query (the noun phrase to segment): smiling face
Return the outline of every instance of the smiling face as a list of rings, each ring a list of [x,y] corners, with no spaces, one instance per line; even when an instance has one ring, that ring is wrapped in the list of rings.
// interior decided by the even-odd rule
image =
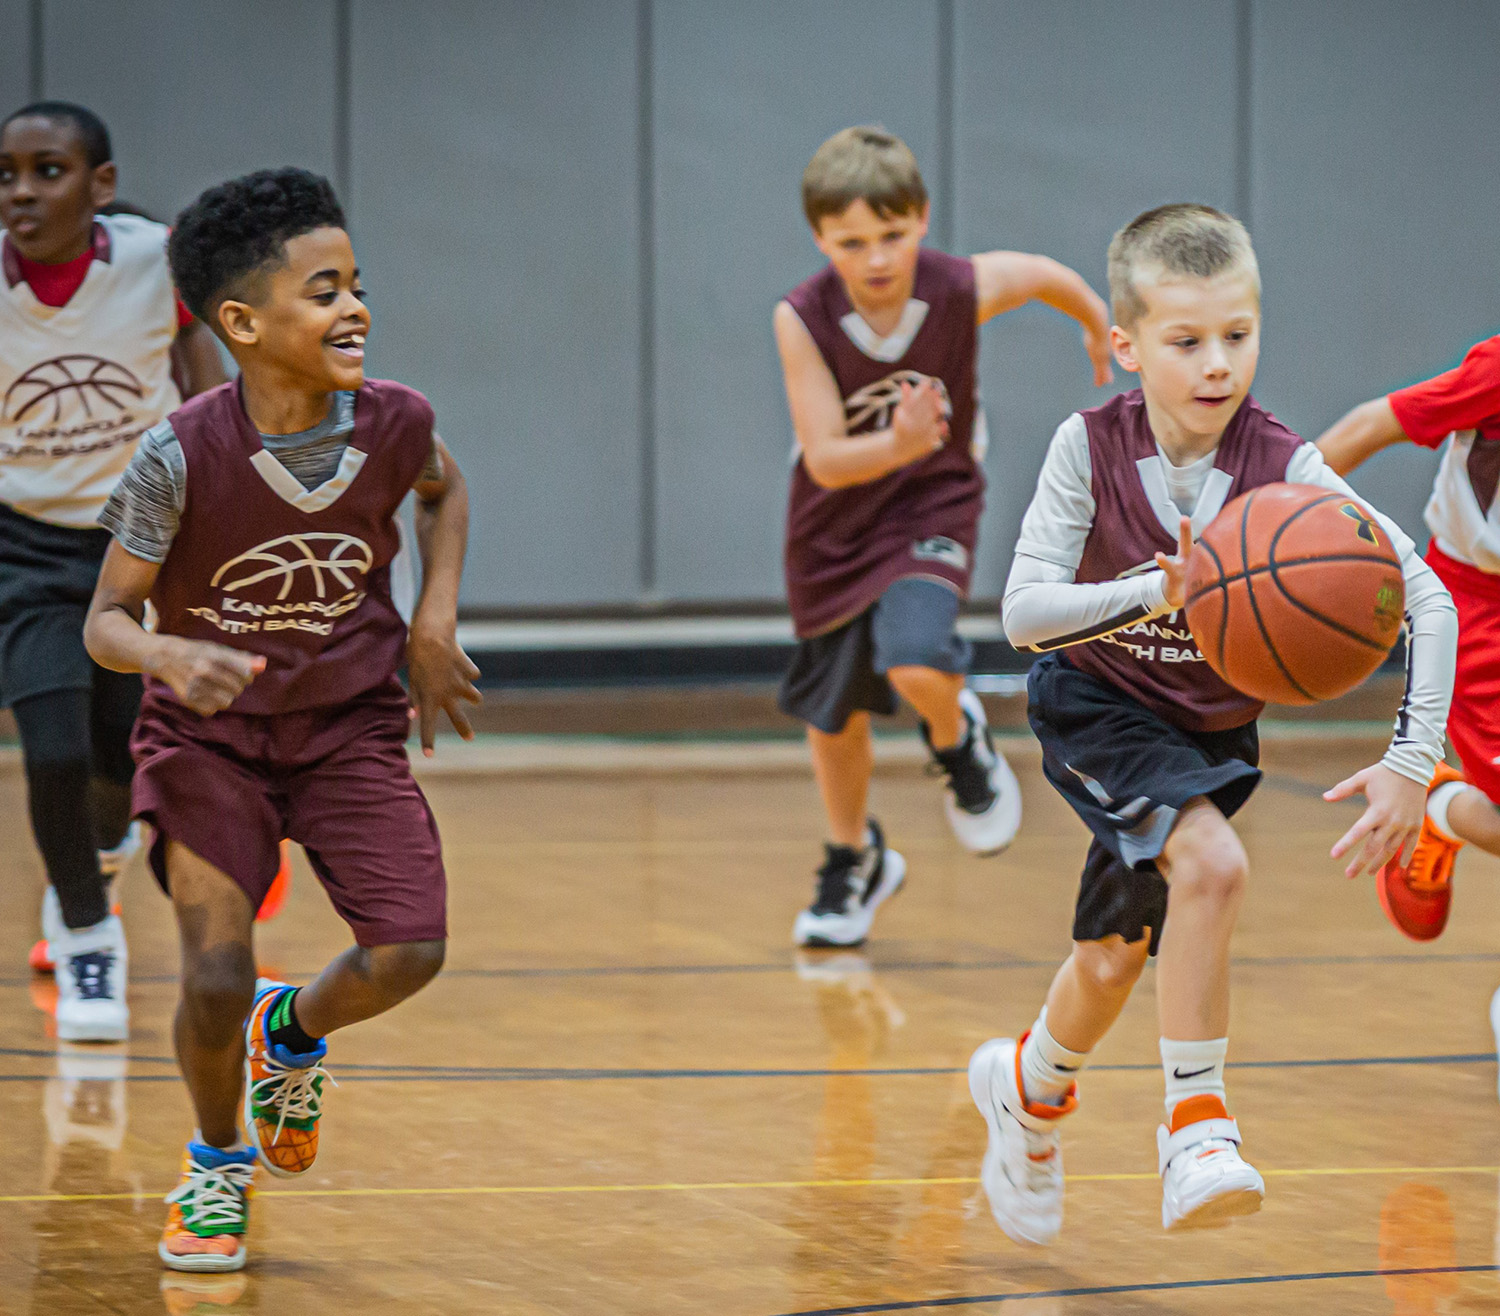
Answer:
[[[1116,357],[1122,368],[1139,374],[1153,428],[1165,448],[1184,443],[1198,449],[1216,442],[1251,389],[1258,362],[1260,342],[1260,301],[1258,280],[1253,269],[1239,264],[1209,278],[1166,274],[1148,267],[1134,271],[1134,281],[1146,309],[1128,329],[1117,325],[1110,332]]]
[[[357,390],[364,382],[364,347],[371,321],[349,237],[343,228],[323,227],[287,240],[282,261],[251,277],[242,293],[244,300],[225,299],[216,311],[226,344],[241,364],[275,371],[286,385],[312,392]]]
[[[83,141],[76,127],[68,121],[29,115],[10,121],[0,136],[0,224],[20,254],[28,259],[52,265],[81,256],[90,243],[95,210],[114,201],[116,170],[111,162],[91,168]]]
[[[928,207],[906,214],[890,214],[883,218],[865,201],[859,198],[839,214],[823,218],[815,233],[815,243],[836,270],[857,309],[867,315],[902,308],[911,294],[921,244],[928,230]]]

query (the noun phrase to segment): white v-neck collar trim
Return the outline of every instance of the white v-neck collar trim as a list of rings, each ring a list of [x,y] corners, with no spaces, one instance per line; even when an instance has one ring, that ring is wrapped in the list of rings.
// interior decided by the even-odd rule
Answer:
[[[840,319],[840,326],[855,345],[868,357],[891,364],[904,356],[925,321],[930,308],[927,302],[913,297],[908,300],[895,329],[885,337],[879,336],[856,310],[852,310]]]
[[[1136,461],[1140,481],[1159,523],[1173,540],[1177,540],[1181,512],[1171,498],[1163,466],[1167,459],[1159,452]],[[1223,507],[1233,484],[1233,477],[1216,466],[1207,473],[1190,517],[1193,539],[1197,540]]]
[[[263,448],[251,455],[250,462],[268,486],[283,500],[304,512],[312,513],[324,510],[330,506],[347,490],[368,458],[368,454],[349,445],[344,451],[335,474],[313,490],[306,489],[274,455]]]

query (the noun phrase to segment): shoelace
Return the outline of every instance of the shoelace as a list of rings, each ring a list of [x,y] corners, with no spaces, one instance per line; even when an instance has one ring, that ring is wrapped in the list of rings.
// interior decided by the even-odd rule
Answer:
[[[970,722],[965,742],[948,751],[934,751],[934,758],[926,767],[928,775],[946,777],[959,806],[969,813],[981,813],[990,806],[994,799],[994,792],[990,784],[989,767],[979,750],[977,729]]]
[[[1446,851],[1439,849],[1436,854],[1420,856],[1427,862],[1420,862],[1416,857],[1406,871],[1405,878],[1407,886],[1414,891],[1429,894],[1443,890],[1449,885],[1451,878],[1451,866],[1442,862],[1446,857]]]
[[[212,1232],[227,1232],[244,1223],[246,1215],[246,1196],[252,1184],[254,1166],[249,1164],[229,1164],[216,1168],[210,1168],[190,1159],[185,1180],[165,1198],[166,1202],[182,1207],[185,1221],[190,1221],[192,1226]]]
[[[852,862],[842,857],[828,858],[818,871],[818,894],[813,906],[814,912],[829,913],[842,913],[846,911],[849,899],[855,888],[855,876],[862,860],[856,857]]]
[[[252,1103],[279,1109],[275,1134],[271,1140],[272,1146],[277,1143],[288,1119],[318,1119],[321,1114],[321,1094],[316,1083],[322,1078],[338,1087],[337,1083],[320,1062],[304,1068],[287,1066],[268,1055],[262,1061],[270,1072],[250,1086]]]
[[[112,951],[100,950],[70,957],[69,967],[74,979],[80,1000],[110,1000],[114,998],[110,980],[116,957]]]

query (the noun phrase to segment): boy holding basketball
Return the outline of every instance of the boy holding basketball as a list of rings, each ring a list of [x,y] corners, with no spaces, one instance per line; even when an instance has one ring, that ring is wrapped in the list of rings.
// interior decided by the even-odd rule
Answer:
[[[425,750],[430,752],[440,709],[470,736],[460,701],[476,701],[476,670],[455,641],[456,605],[468,521],[464,479],[433,429],[432,407],[413,389],[364,377],[364,345],[370,321],[342,212],[327,182],[300,169],[256,173],[209,190],[180,216],[168,246],[174,275],[188,306],[216,332],[240,365],[240,378],[195,399],[148,433],[102,519],[114,533],[85,629],[90,652],[103,667],[147,676],[135,737],[134,811],[156,829],[150,863],[176,908],[183,950],[182,995],[176,1022],[177,1053],[198,1117],[158,1253],[173,1270],[234,1270],[244,1266],[249,1187],[257,1158],[276,1176],[305,1174],[317,1153],[327,1033],[387,1011],[438,973],[445,950],[445,879],[435,821],[407,766],[408,699],[395,674],[405,662]],[[255,978],[253,915],[276,872],[281,837],[298,840],[357,942],[305,989]],[[409,632],[391,599],[390,564],[398,548],[397,507],[414,489],[424,580]],[[153,633],[140,625],[148,599],[160,619]]]
[[[83,106],[47,100],[16,109],[0,125],[0,618],[0,702],[12,709],[20,736],[31,825],[49,879],[35,968],[57,967],[56,1032],[65,1041],[121,1040],[128,1036],[127,955],[123,925],[113,911],[109,883],[137,847],[128,812],[132,767],[128,740],[142,693],[139,678],[105,671],[90,661],[82,640],[84,617],[109,537],[96,520],[143,432],[189,396],[224,380],[212,339],[176,299],[166,257],[166,227],[132,215],[106,213],[115,201],[116,171],[108,129]]]
[[[1404,440],[1435,449],[1450,437],[1424,517],[1432,535],[1425,559],[1448,588],[1457,606],[1462,639],[1448,730],[1464,771],[1439,763],[1430,782],[1421,836],[1409,863],[1387,863],[1378,880],[1382,904],[1393,924],[1414,940],[1432,940],[1444,930],[1450,909],[1455,858],[1466,842],[1500,856],[1500,602],[1500,530],[1494,508],[1500,473],[1500,335],[1476,344],[1455,369],[1355,407],[1317,441],[1327,463],[1345,475],[1379,450]],[[1491,1017],[1500,1020],[1499,993]]]
[[[928,198],[915,158],[903,142],[877,128],[855,127],[838,133],[819,148],[803,175],[803,209],[828,266],[795,289],[775,308],[774,327],[799,452],[791,480],[785,551],[788,597],[799,645],[780,692],[780,708],[805,723],[830,835],[813,902],[796,920],[793,939],[802,946],[853,946],[865,941],[879,905],[902,885],[905,864],[865,812],[873,763],[869,714],[893,714],[900,696],[916,708],[934,766],[947,780],[946,814],[958,841],[975,854],[995,854],[1009,844],[1020,823],[1020,795],[1014,776],[991,742],[982,704],[964,685],[970,648],[954,629],[972,570],[984,489],[983,458],[988,439],[977,381],[978,326],[1031,300],[1048,304],[1081,323],[1096,385],[1110,379],[1105,305],[1076,273],[1044,257],[1005,251],[958,258],[921,247],[928,228]]]
[[[1063,1186],[1059,1124],[1077,1105],[1077,1075],[1124,1005],[1149,956],[1156,955],[1167,1120],[1157,1132],[1165,1227],[1207,1225],[1260,1208],[1263,1180],[1239,1154],[1240,1134],[1225,1101],[1230,941],[1247,876],[1246,853],[1229,821],[1258,784],[1257,703],[1228,686],[1206,665],[1180,615],[1191,544],[1232,496],[1279,481],[1315,484],[1354,497],[1320,456],[1249,397],[1259,354],[1260,280],[1249,236],[1237,221],[1208,207],[1178,204],[1144,213],[1115,236],[1108,253],[1115,359],[1141,380],[1139,388],[1064,421],[1054,436],[1023,524],[1005,596],[1006,633],[1017,647],[1044,654],[1029,675],[1030,721],[1044,749],[1044,773],[1093,832],[1073,926],[1074,944],[1033,1027],[1020,1038],[986,1041],[970,1061],[970,1089],[990,1132],[982,1179],[996,1219],[1013,1238],[1046,1244],[1061,1226]],[[1410,634],[1410,678],[1392,745],[1382,760],[1327,791],[1330,801],[1364,793],[1369,807],[1332,849],[1354,876],[1411,847],[1420,826],[1425,785],[1441,755],[1457,625],[1447,593],[1397,526],[1379,517],[1401,556]]]

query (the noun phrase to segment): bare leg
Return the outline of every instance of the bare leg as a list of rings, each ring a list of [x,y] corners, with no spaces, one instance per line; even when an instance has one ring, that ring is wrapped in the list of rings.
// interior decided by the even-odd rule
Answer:
[[[311,1037],[320,1038],[333,1031],[384,1013],[426,985],[442,969],[446,942],[439,940],[393,944],[369,948],[354,946],[333,960],[312,983],[298,992],[293,1003],[298,1023]]]
[[[167,842],[167,870],[182,943],[182,992],[174,1027],[177,1054],[205,1142],[214,1147],[230,1147],[239,1140],[238,1121],[245,1050],[242,1030],[252,1004],[256,975],[252,943],[254,910],[247,896],[231,878],[176,841]]]
[[[957,698],[964,685],[964,676],[920,666],[899,666],[890,668],[887,674],[890,683],[905,700],[913,706],[926,723],[933,747],[939,750],[953,749],[963,737],[964,721]]]
[[[1473,844],[1491,854],[1500,856],[1500,811],[1478,788],[1468,787],[1457,794],[1448,805],[1448,822],[1456,839]]]
[[[1047,1030],[1057,1042],[1070,1050],[1085,1053],[1092,1050],[1112,1026],[1124,1006],[1148,958],[1149,936],[1131,944],[1116,934],[1095,942],[1075,942],[1073,952],[1056,974],[1047,998]]]
[[[815,773],[829,825],[829,837],[834,843],[861,850],[865,846],[868,792],[873,769],[873,750],[868,713],[858,712],[851,715],[843,731],[833,735],[808,727],[808,738]]]
[[[1212,803],[1200,796],[1182,810],[1158,864],[1170,887],[1170,910],[1164,926],[1158,957],[1158,1005],[1162,1036],[1178,1041],[1214,1040],[1227,1036],[1229,1017],[1229,945],[1246,885],[1248,862],[1243,846],[1227,820]]]

